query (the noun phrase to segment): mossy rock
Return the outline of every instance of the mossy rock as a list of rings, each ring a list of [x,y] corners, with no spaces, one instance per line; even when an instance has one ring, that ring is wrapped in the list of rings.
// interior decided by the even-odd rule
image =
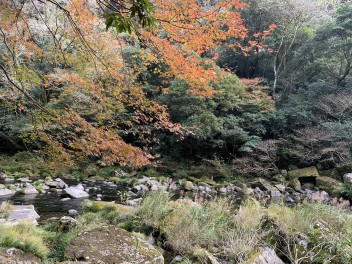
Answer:
[[[300,181],[296,178],[293,179],[289,182],[287,186],[290,187],[296,191],[300,191],[302,189]]]
[[[164,264],[164,259],[160,252],[146,242],[136,237],[130,232],[114,226],[103,226],[103,227],[83,233],[69,243],[65,251],[65,260],[70,260],[72,261],[82,259],[89,259],[90,263],[134,263],[157,264]]]
[[[321,176],[323,177],[317,177],[316,180],[316,185],[319,189],[324,190],[331,194],[339,194],[340,190],[342,186],[342,182],[339,181],[333,178],[325,176]]]
[[[292,170],[288,172],[288,178],[291,179],[306,177],[319,177],[319,173],[316,167],[314,166],[309,167],[300,169]]]
[[[213,179],[207,178],[205,178],[201,181],[203,182],[210,185],[215,185],[216,183]]]
[[[190,191],[194,189],[195,187],[193,183],[194,182],[189,181],[185,181],[183,185],[183,188],[186,190]]]

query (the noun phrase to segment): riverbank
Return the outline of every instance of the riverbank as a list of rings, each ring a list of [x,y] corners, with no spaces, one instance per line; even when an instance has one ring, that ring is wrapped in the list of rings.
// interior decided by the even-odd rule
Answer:
[[[19,173],[7,170],[12,164],[0,174],[0,199],[7,202],[3,204],[0,241],[2,264],[14,257],[36,259],[33,263],[59,263],[63,261],[84,261],[88,263],[103,259],[104,263],[146,263],[147,259],[153,263],[210,263],[214,264],[243,263],[249,264],[266,263],[322,263],[327,259],[332,263],[346,263],[352,260],[350,253],[351,245],[348,237],[352,235],[351,208],[348,196],[352,180],[351,174],[341,175],[319,171],[314,167],[299,169],[295,168],[269,177],[242,177],[230,174],[218,167],[200,166],[186,169],[168,168],[148,168],[136,171],[115,167],[98,169],[86,168],[82,171],[91,171],[88,176],[81,178],[69,173],[43,173],[35,163],[30,164],[33,171],[23,170],[27,163],[23,162]],[[40,217],[35,219],[40,226],[33,226],[34,221],[10,221],[5,213],[11,206],[33,205]],[[114,251],[113,245],[122,241],[129,246],[124,250]],[[98,247],[93,238],[100,238]],[[9,255],[7,251],[12,252],[16,248],[16,254]],[[121,256],[118,252],[133,252]],[[155,252],[151,256],[145,252]],[[142,244],[146,251],[140,248]]]

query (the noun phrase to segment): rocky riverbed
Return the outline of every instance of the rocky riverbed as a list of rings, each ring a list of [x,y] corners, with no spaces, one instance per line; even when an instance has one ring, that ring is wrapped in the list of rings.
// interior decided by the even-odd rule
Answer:
[[[314,167],[288,171],[282,171],[281,175],[276,175],[270,180],[262,178],[252,179],[243,184],[233,183],[217,183],[211,179],[199,180],[165,178],[158,179],[144,176],[127,184],[117,184],[112,181],[100,181],[96,182],[88,181],[79,182],[70,178],[42,179],[36,179],[23,177],[19,178],[12,178],[2,172],[0,184],[0,201],[8,201],[12,203],[11,209],[6,216],[2,216],[0,226],[12,226],[24,222],[28,224],[58,223],[58,231],[63,232],[73,226],[81,225],[75,218],[80,215],[81,204],[84,200],[101,201],[113,201],[116,206],[120,206],[118,211],[129,211],[139,206],[143,196],[147,193],[162,190],[172,193],[174,200],[186,198],[200,203],[205,200],[211,200],[215,197],[228,197],[240,206],[245,198],[251,196],[265,206],[274,203],[284,203],[289,207],[303,203],[319,203],[332,205],[347,212],[351,212],[351,205],[349,200],[339,197],[338,192],[342,185],[352,186],[352,173],[343,175],[343,182],[331,177],[321,175]],[[103,251],[94,243],[84,245],[78,241],[87,241],[87,237],[98,237],[103,233],[112,234],[117,232],[124,235],[121,241],[125,239],[139,245],[138,238],[112,226],[106,226],[96,234],[89,232],[77,237],[69,252],[65,252],[67,260],[83,260],[89,263],[95,258],[107,259],[107,263],[118,254],[110,248]],[[259,255],[250,263],[283,263],[270,248],[262,247]],[[154,252],[149,263],[164,263],[162,256],[152,246],[146,252]],[[109,241],[101,236],[101,244],[118,243],[115,241]],[[126,256],[120,254],[118,257],[129,263]],[[150,258],[150,254],[140,255],[141,259]],[[21,256],[26,254],[20,251],[12,256]],[[4,250],[2,257],[5,264],[6,255]],[[136,253],[130,253],[136,257]],[[95,252],[92,256],[90,252]]]

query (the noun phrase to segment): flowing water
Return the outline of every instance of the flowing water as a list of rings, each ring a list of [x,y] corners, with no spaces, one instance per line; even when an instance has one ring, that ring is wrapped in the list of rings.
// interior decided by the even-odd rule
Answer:
[[[50,189],[50,191],[45,193],[26,195],[18,193],[11,196],[4,196],[0,197],[0,204],[4,201],[9,201],[15,205],[33,205],[40,216],[40,220],[41,222],[51,217],[59,217],[63,215],[67,215],[69,209],[74,209],[79,211],[81,204],[84,199],[72,199],[64,201],[61,201],[62,197],[62,190]],[[89,199],[96,200],[98,194],[102,194],[101,199],[103,201],[119,201],[123,200],[122,194],[127,190],[125,186],[111,186],[101,183],[82,182],[82,184],[85,188],[89,188]],[[80,182],[69,180],[64,181],[70,186],[75,186]]]

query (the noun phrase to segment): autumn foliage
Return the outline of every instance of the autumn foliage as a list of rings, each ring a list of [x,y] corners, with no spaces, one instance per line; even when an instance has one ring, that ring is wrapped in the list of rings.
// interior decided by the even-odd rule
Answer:
[[[166,69],[161,70],[157,73],[166,79],[175,78],[186,80],[190,87],[189,92],[202,96],[210,96],[215,92],[209,84],[217,81],[215,61],[217,46],[226,42],[229,47],[245,52],[249,47],[240,47],[236,40],[246,38],[247,31],[238,11],[245,4],[237,0],[220,1],[216,3],[209,1],[200,3],[194,0],[153,1],[157,23],[155,27],[141,28],[130,37],[140,48],[139,58],[141,62],[138,68],[127,65],[124,52],[130,45],[125,36],[118,35],[112,30],[105,31],[105,22],[101,11],[88,0],[74,0],[65,6],[65,11],[45,1],[35,1],[21,5],[13,1],[2,1],[0,14],[1,52],[1,75],[6,84],[6,89],[1,91],[1,100],[16,106],[16,110],[31,119],[31,128],[26,130],[24,136],[27,140],[36,141],[45,147],[45,153],[67,163],[92,159],[103,165],[119,164],[140,167],[151,162],[148,146],[155,140],[153,133],[158,130],[179,134],[181,138],[184,132],[179,125],[170,122],[166,107],[147,97],[138,78],[141,71],[151,65],[166,65]],[[140,142],[137,147],[130,144],[123,139],[124,135],[131,135]],[[263,38],[272,31],[273,27],[258,37]],[[166,83],[160,90],[168,89]]]

